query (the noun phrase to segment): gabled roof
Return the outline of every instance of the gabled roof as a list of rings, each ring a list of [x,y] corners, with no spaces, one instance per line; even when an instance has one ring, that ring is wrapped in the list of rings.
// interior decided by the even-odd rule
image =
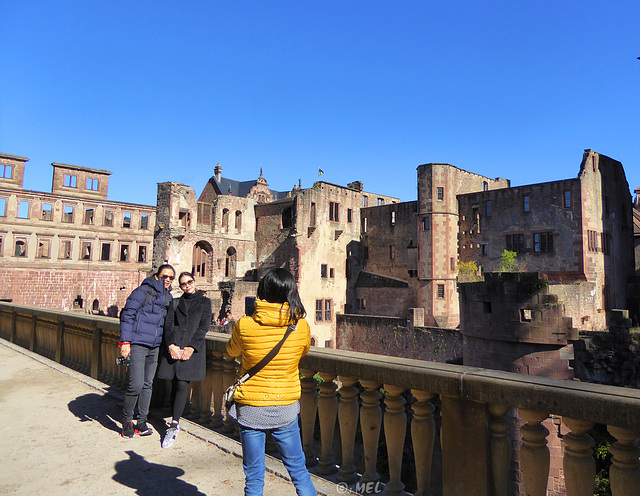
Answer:
[[[247,197],[252,188],[258,184],[258,180],[244,181],[241,182],[223,177],[222,176],[219,182],[214,175],[208,180],[218,195],[230,195],[238,197]],[[287,193],[285,192],[281,192],[269,189],[274,199],[284,198]]]

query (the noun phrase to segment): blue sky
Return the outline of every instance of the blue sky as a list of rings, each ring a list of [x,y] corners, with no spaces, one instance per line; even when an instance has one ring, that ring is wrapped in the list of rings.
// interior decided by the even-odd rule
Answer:
[[[430,162],[445,162],[482,175],[508,178],[513,186],[576,177],[584,149],[590,148],[623,162],[631,191],[640,185],[640,3],[636,1],[419,1],[335,0],[258,1],[0,0],[0,152],[28,157],[25,187],[50,192],[52,161],[111,170],[109,199],[155,205],[157,183],[171,180],[188,184],[199,193],[219,162],[224,176],[238,180],[257,179],[261,168],[272,189],[288,190],[301,179],[303,187],[311,187],[321,167],[324,180],[342,185],[360,179],[367,191],[399,197],[403,202],[416,199],[416,166]]]

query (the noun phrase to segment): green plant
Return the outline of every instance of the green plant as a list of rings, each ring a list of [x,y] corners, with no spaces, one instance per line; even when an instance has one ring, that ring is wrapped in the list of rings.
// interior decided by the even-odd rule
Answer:
[[[520,268],[517,261],[517,252],[510,251],[505,249],[502,253],[501,258],[499,269],[500,272],[517,272]]]

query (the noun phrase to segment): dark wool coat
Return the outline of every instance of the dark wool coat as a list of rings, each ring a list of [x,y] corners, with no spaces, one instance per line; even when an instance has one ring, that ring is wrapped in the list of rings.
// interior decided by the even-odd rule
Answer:
[[[201,381],[205,379],[206,365],[206,349],[205,336],[210,327],[212,314],[211,301],[200,293],[196,293],[190,303],[188,314],[185,312],[186,308],[184,297],[179,298],[177,306],[170,305],[166,320],[157,377],[161,379],[171,379],[175,378],[188,381]],[[192,356],[186,361],[172,359],[168,350],[168,345],[174,344],[183,349],[188,346],[194,349]]]
[[[166,314],[172,300],[171,294],[164,286],[164,281],[151,276],[145,279],[140,286],[133,291],[128,298],[120,316],[120,341],[153,347],[157,347],[161,344]]]

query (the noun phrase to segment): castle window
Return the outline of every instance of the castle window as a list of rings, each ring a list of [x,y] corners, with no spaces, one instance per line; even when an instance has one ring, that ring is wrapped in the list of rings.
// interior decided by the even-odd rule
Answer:
[[[483,191],[487,191],[489,188],[488,182],[487,181],[483,181]]]
[[[437,187],[437,200],[439,201],[443,201],[444,197],[444,188],[442,187]]]
[[[237,233],[241,232],[242,226],[242,212],[240,211],[236,211],[235,214],[235,228]]]
[[[523,198],[523,210],[526,214],[526,212],[530,212],[530,197],[529,195],[525,195]]]
[[[130,245],[128,244],[120,244],[120,254],[119,261],[122,262],[128,262],[129,260],[129,255]]]
[[[366,302],[365,298],[360,298],[356,300],[357,308],[357,309],[361,310],[365,310],[366,306]]]
[[[145,263],[147,260],[147,246],[145,245],[140,245],[142,246],[138,246],[138,262],[141,263]]]
[[[288,207],[283,210],[283,211],[281,215],[281,224],[283,229],[288,229],[292,227],[293,222],[292,207]]]
[[[377,200],[377,204],[378,206],[382,206],[384,203],[384,199],[382,198],[378,198]]]
[[[539,233],[533,233],[533,243],[534,253],[549,253],[553,252],[553,232],[543,232]]]
[[[417,269],[409,269],[408,272],[409,277],[417,277],[418,275],[418,273]]]
[[[332,319],[332,299],[317,299],[316,303],[315,322],[330,322]]]
[[[0,198],[0,217],[5,217],[6,215],[6,199],[4,198]]]
[[[321,264],[321,278],[326,278],[327,276],[327,268],[328,268],[327,264]]]
[[[530,309],[520,309],[520,321],[523,322],[531,322],[532,320],[532,313]]]
[[[24,219],[28,219],[29,217],[29,202],[27,201],[19,201],[18,214],[18,218]]]
[[[311,202],[310,212],[310,216],[309,223],[310,227],[315,227],[316,225],[316,203]]]
[[[149,229],[148,228],[148,224],[149,216],[147,215],[141,215],[140,220],[140,229],[145,230]]]
[[[604,233],[601,233],[601,246],[603,254],[608,255],[612,254],[611,253],[611,247],[612,241],[611,234],[606,232],[602,232]]]
[[[453,272],[456,270],[455,258],[454,257],[450,257],[450,271]]]
[[[17,257],[26,257],[27,255],[27,244],[26,239],[17,239],[15,243],[14,256]]]
[[[2,178],[11,179],[13,176],[13,166],[9,165],[4,165],[2,171]]]
[[[437,297],[440,299],[444,299],[445,295],[445,288],[444,284],[438,284],[437,287]]]
[[[330,268],[329,271],[329,277],[331,278],[335,278],[335,270],[334,268]]]
[[[487,216],[491,216],[491,201],[486,201],[486,214]]]
[[[368,261],[369,259],[369,247],[364,247],[364,252],[363,257],[365,261]]]
[[[563,200],[563,204],[564,208],[570,208],[571,206],[571,192],[569,191],[564,191]]]
[[[361,221],[361,228],[363,233],[366,233],[367,231],[367,218],[365,217],[363,217]]]
[[[111,247],[111,243],[109,242],[103,242],[101,248],[101,256],[100,260],[103,261],[109,261],[110,259]]]
[[[85,211],[84,220],[84,224],[89,225],[95,224],[94,223],[94,209],[92,208],[86,208]]]
[[[395,259],[395,247],[392,245],[390,245],[389,248],[389,257],[391,260]]]
[[[74,207],[72,206],[64,206],[63,211],[62,222],[65,223],[73,223],[74,219]]]
[[[597,232],[592,230],[588,230],[587,232],[588,246],[588,251],[593,252],[598,252],[598,234]]]
[[[107,210],[106,209],[104,216],[104,226],[112,227],[113,225],[113,211]]]
[[[61,240],[60,243],[58,258],[61,259],[71,259],[71,253],[72,241],[70,240]]]
[[[124,212],[123,215],[123,222],[122,227],[125,228],[131,228],[131,213],[129,212]]]
[[[425,231],[430,229],[430,219],[429,217],[425,217],[423,220],[423,230],[425,230]]]
[[[97,179],[91,178],[87,178],[86,185],[86,190],[94,191],[98,191],[99,180]]]
[[[339,203],[335,202],[330,202],[329,205],[329,220],[337,222],[339,221]]]
[[[52,204],[43,203],[42,206],[42,220],[45,221],[52,221]]]
[[[353,210],[351,209],[347,209],[347,221],[348,223],[352,223],[353,221]]]
[[[50,248],[51,238],[42,238],[38,237],[38,243],[37,258],[50,258]]]
[[[394,226],[396,222],[396,213],[397,212],[393,211],[391,213],[391,226]]]
[[[509,251],[518,252],[523,252],[525,249],[525,239],[524,234],[511,234],[505,236],[505,249]]]
[[[368,201],[368,197],[365,195],[363,195],[362,200],[362,207],[367,207]]]
[[[486,244],[482,244],[481,247],[481,255],[486,256],[488,253],[488,245]]]
[[[65,174],[64,177],[64,185],[65,187],[76,188],[77,186],[77,177],[78,176]]]
[[[222,231],[224,232],[228,232],[229,218],[229,210],[225,208],[222,213]]]
[[[82,242],[81,249],[81,259],[84,260],[91,260],[91,247],[92,243],[90,242]]]

